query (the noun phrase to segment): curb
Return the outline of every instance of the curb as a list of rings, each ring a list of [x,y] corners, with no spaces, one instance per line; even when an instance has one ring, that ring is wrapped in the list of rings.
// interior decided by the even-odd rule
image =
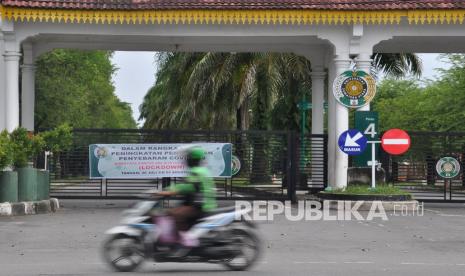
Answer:
[[[0,216],[15,216],[24,215],[43,214],[52,212],[56,212],[60,208],[58,199],[54,198],[50,198],[49,200],[34,201],[28,202],[23,202],[11,203],[7,202],[3,203],[0,203]]]
[[[328,205],[330,209],[335,210],[344,210],[348,209],[349,210],[357,204],[360,204],[357,209],[360,211],[369,211],[372,207],[373,203],[381,204],[385,211],[414,211],[418,210],[419,206],[419,202],[415,200],[403,201],[379,201],[375,200],[369,201],[365,201],[359,200],[361,201],[337,200],[324,200],[323,203]]]
[[[329,200],[352,201],[374,201],[393,202],[397,201],[400,202],[411,201],[413,196],[409,195],[385,195],[371,194],[367,195],[359,194],[342,194],[326,192],[321,192],[316,195],[320,198],[324,200]]]

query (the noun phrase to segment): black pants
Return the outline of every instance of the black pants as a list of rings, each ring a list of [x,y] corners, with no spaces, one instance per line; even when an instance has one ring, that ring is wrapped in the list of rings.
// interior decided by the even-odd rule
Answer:
[[[193,206],[187,206],[183,205],[185,206],[181,206],[168,210],[168,214],[174,218],[177,231],[187,231],[196,221],[198,219],[202,216],[202,212],[201,209]]]

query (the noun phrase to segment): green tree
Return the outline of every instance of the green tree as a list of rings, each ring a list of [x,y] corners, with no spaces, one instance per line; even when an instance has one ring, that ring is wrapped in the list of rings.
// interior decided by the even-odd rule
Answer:
[[[44,144],[44,149],[51,152],[56,155],[58,155],[63,152],[70,149],[73,144],[73,130],[69,125],[65,123],[51,130],[45,131],[38,134],[43,138]]]
[[[398,128],[402,128],[412,131],[465,131],[465,125],[462,123],[465,119],[465,111],[462,109],[465,104],[465,65],[465,55],[458,54],[444,56],[445,60],[451,64],[450,68],[445,70],[441,70],[440,79],[432,81],[426,81],[423,85],[416,80],[403,80],[387,79],[380,83],[378,87],[378,92],[372,108],[380,114],[381,129]]]
[[[0,173],[7,167],[11,165],[12,165],[13,159],[13,151],[12,144],[10,140],[8,132],[5,130],[1,132],[0,133]]]
[[[128,103],[121,102],[114,93],[114,87],[111,79],[116,69],[110,60],[111,52],[103,51],[64,50],[60,49],[42,55],[37,61],[36,80],[36,111],[35,116],[36,128],[53,128],[66,122],[75,128],[135,128],[136,124],[131,115],[131,109]]]
[[[386,130],[392,128],[401,128],[411,130],[411,126],[415,125],[417,129],[424,129],[429,127],[423,124],[427,124],[422,116],[426,114],[422,111],[427,107],[420,103],[425,96],[424,91],[416,80],[401,80],[387,79],[378,84],[378,91],[375,99],[372,105],[372,109],[379,112],[380,119],[380,130]]]
[[[19,127],[14,130],[9,134],[9,138],[11,142],[11,146],[13,161],[13,166],[16,168],[22,168],[27,166],[29,162],[32,162],[33,160],[40,152],[45,146],[44,141],[40,135],[35,135],[29,132],[24,128]]]
[[[145,119],[144,128],[234,129],[299,129],[299,113],[297,107],[303,93],[311,94],[311,64],[306,58],[292,54],[264,53],[163,53],[158,56],[159,70],[156,77],[157,81],[147,94],[141,107],[141,119]],[[415,54],[375,54],[373,63],[376,70],[396,77],[408,73],[421,74],[421,62]]]

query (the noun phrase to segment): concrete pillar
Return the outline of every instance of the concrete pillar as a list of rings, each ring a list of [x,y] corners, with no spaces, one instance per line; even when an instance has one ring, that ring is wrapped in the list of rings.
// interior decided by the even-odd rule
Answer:
[[[5,48],[3,36],[3,34],[0,30],[0,131],[4,130],[6,127],[6,104],[5,106],[6,98],[5,76],[5,64],[4,59],[3,57]]]
[[[357,70],[365,71],[367,73],[371,73],[371,66],[372,62],[371,55],[369,54],[359,54],[355,61],[356,61],[356,66]],[[370,104],[368,104],[358,109],[360,111],[370,111]]]
[[[30,131],[34,131],[34,122],[35,100],[35,66],[32,64],[22,64],[21,67],[22,76],[21,107],[21,126],[25,128]]]
[[[5,79],[6,95],[5,100],[6,108],[5,106],[6,116],[6,128],[9,132],[20,126],[19,125],[19,62],[21,54],[19,51],[10,51],[6,50],[4,54],[5,70]]]
[[[311,130],[313,135],[321,135],[324,133],[324,98],[325,82],[326,73],[323,67],[315,67],[312,70],[311,76],[312,80],[312,126]],[[311,148],[312,156],[311,163],[312,185],[324,185],[324,153],[322,149],[324,138],[322,137],[312,137],[312,143]]]
[[[323,67],[312,68],[311,79],[312,77],[312,134],[323,134],[324,130],[324,90],[325,86],[324,83],[326,75]]]
[[[347,107],[343,106],[343,105],[336,101],[335,108],[335,143],[329,146],[335,147],[334,172],[328,172],[329,174],[334,173],[334,182],[330,183],[334,188],[345,188],[347,184],[348,155],[344,153],[338,148],[337,141],[338,137],[345,131],[347,130],[349,125],[348,118],[349,113]],[[338,76],[345,71],[350,69],[350,65],[351,61],[348,55],[338,55],[334,60],[334,64],[336,76]],[[330,96],[334,98],[334,94]]]
[[[334,172],[335,168],[335,152],[337,145],[336,146],[335,115],[335,108],[336,100],[333,94],[332,89],[332,85],[336,76],[335,65],[333,60],[329,62],[328,69],[328,93],[327,97],[328,103],[328,165],[327,163],[328,169],[328,186],[333,186],[333,183],[335,183],[334,176],[335,176]]]

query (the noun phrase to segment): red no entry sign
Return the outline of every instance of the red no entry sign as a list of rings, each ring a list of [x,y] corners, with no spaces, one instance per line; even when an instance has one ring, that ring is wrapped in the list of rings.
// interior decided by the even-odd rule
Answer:
[[[404,153],[409,149],[411,141],[409,135],[404,130],[398,129],[390,129],[382,135],[381,144],[383,149],[388,153],[394,155],[400,155]]]

